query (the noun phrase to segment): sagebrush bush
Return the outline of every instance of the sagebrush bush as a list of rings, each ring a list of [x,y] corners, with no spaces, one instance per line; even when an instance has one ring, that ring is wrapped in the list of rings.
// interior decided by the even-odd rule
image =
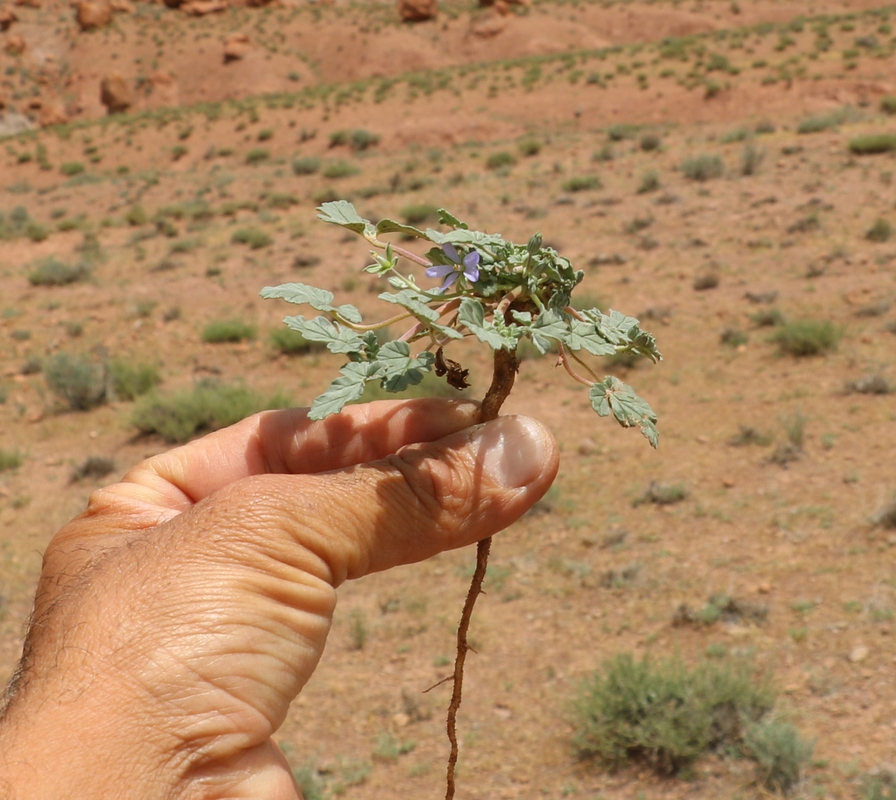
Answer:
[[[265,231],[258,228],[251,227],[238,229],[232,234],[231,239],[232,243],[246,244],[253,250],[265,248],[273,243],[273,238]]]
[[[288,407],[291,401],[281,393],[265,397],[242,385],[222,385],[206,380],[189,389],[178,391],[167,397],[162,397],[154,393],[146,395],[137,403],[132,416],[132,424],[144,435],[157,434],[169,443],[183,443],[198,434],[226,427],[254,413],[263,410]]]
[[[680,168],[684,176],[689,179],[699,182],[703,182],[720,177],[724,172],[724,163],[719,155],[701,154],[699,155],[686,158],[681,163]]]
[[[202,341],[208,343],[237,343],[254,339],[256,334],[256,327],[238,320],[214,320],[206,325],[202,333]]]
[[[857,155],[865,155],[885,153],[896,151],[896,134],[873,134],[853,138],[849,143],[849,151]]]
[[[21,453],[15,449],[8,449],[0,448],[0,472],[16,469],[22,464],[23,458]]]
[[[44,377],[50,389],[58,396],[65,401],[72,410],[83,411],[88,410],[104,403],[107,399],[108,375],[106,365],[80,355],[58,352],[43,364]]]
[[[323,343],[308,341],[300,332],[286,328],[278,328],[271,331],[270,338],[270,345],[278,352],[285,355],[304,355],[313,352],[325,351],[327,346]]]
[[[401,216],[406,223],[417,226],[426,223],[433,223],[437,222],[438,216],[438,206],[428,203],[415,203],[404,206],[401,210]]]
[[[108,365],[112,388],[116,399],[133,400],[145,394],[161,382],[161,377],[157,369],[154,365],[129,361],[115,360]]]
[[[892,234],[892,227],[889,221],[879,217],[872,226],[866,231],[865,236],[866,240],[878,243],[882,243],[888,241]]]
[[[843,334],[843,329],[829,321],[823,320],[802,320],[789,322],[779,327],[772,336],[772,341],[777,344],[781,353],[798,357],[805,357],[819,355],[832,351],[836,349]]]
[[[330,162],[324,169],[322,174],[325,178],[332,179],[340,179],[357,175],[360,171],[359,167],[347,161],[339,161]]]
[[[298,157],[292,160],[291,167],[295,175],[308,175],[316,173],[319,169],[321,163],[319,158],[313,157]]]
[[[270,159],[270,154],[268,150],[263,148],[253,148],[247,152],[245,160],[248,165],[256,165],[265,162]]]
[[[89,277],[90,269],[83,263],[72,265],[67,264],[59,260],[53,255],[36,262],[32,271],[27,278],[33,286],[61,286],[84,280]]]
[[[569,192],[577,192],[593,190],[602,188],[602,182],[598,175],[579,175],[568,179],[562,184],[562,190]]]
[[[808,764],[814,750],[814,743],[801,738],[796,728],[790,724],[774,720],[765,720],[750,726],[745,733],[744,740],[748,754],[756,761],[759,781],[764,787],[772,791],[789,792],[799,781],[805,768]]]
[[[646,657],[637,662],[631,654],[622,653],[607,661],[604,666],[582,682],[572,708],[571,720],[575,730],[572,742],[581,758],[597,758],[612,767],[619,767],[630,761],[643,761],[660,774],[674,774],[688,768],[702,755],[714,749],[740,745],[745,724],[757,721],[773,707],[774,695],[767,680],[754,680],[746,666],[707,662],[690,669],[678,659],[652,661]]]
[[[838,109],[838,110],[824,114],[810,116],[799,123],[797,127],[797,133],[802,134],[806,134],[822,132],[838,126],[848,118],[849,114],[848,109]]]
[[[499,151],[489,155],[486,161],[486,168],[490,170],[495,170],[516,165],[517,159],[513,154],[507,151]]]
[[[115,470],[115,463],[113,459],[103,456],[89,456],[82,462],[73,469],[70,478],[70,482],[74,483],[89,478],[100,479],[105,477]]]

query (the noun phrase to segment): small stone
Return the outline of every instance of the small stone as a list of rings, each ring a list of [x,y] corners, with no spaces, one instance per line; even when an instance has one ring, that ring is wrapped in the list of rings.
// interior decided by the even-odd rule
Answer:
[[[580,455],[586,455],[584,456],[592,455],[598,450],[598,445],[591,437],[586,437],[580,441],[577,450]]]
[[[109,114],[118,113],[128,110],[133,102],[133,92],[130,85],[120,73],[112,72],[103,77],[100,87],[100,99]]]
[[[732,488],[737,484],[732,478],[728,477],[724,477],[722,480],[722,485],[727,488]]]
[[[853,647],[848,656],[849,661],[853,663],[858,663],[866,659],[869,654],[869,647],[860,644]]]
[[[223,47],[223,59],[225,64],[234,61],[243,59],[252,49],[252,44],[250,39],[246,33],[233,33],[224,40]]]
[[[705,444],[709,442],[709,438],[706,434],[701,434],[696,437],[696,440],[698,443]]]
[[[76,15],[78,24],[81,30],[85,31],[103,27],[111,22],[112,16],[112,8],[107,2],[93,2],[90,0],[83,0],[76,5]]]
[[[760,582],[756,587],[756,592],[762,594],[770,594],[772,587],[768,582]]]
[[[407,726],[410,722],[410,717],[407,713],[400,712],[393,715],[392,720],[393,723],[396,728],[403,728]]]
[[[412,22],[426,21],[435,18],[438,12],[438,7],[437,0],[398,0],[398,13],[403,21]]]

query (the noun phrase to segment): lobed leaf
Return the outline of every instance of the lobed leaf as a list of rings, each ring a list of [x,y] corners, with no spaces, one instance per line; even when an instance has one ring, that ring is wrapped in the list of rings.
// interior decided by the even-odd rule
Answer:
[[[273,287],[265,287],[260,291],[260,296],[265,299],[282,299],[294,304],[308,304],[318,311],[336,313],[352,323],[359,323],[362,319],[361,314],[354,306],[346,304],[337,307],[332,305],[334,295],[330,292],[316,287],[298,283],[288,283]]]
[[[604,380],[593,385],[589,393],[589,398],[594,409],[600,416],[608,416],[611,412],[622,427],[638,427],[654,448],[658,446],[657,416],[649,404],[637,395],[631,387],[612,376],[606,376]]]
[[[372,223],[359,215],[354,207],[350,202],[343,200],[324,202],[318,209],[318,218],[325,222],[338,225],[368,237],[375,235],[376,230]]]
[[[285,317],[284,321],[288,327],[301,333],[307,340],[325,343],[330,352],[346,354],[361,352],[364,348],[364,340],[351,330],[339,325],[324,317],[318,317],[308,320],[300,316]]]
[[[340,371],[340,376],[333,381],[325,392],[314,399],[308,417],[313,420],[319,420],[342,410],[346,404],[360,398],[363,393],[367,380],[376,377],[378,367],[376,363],[363,363],[351,362],[344,365]]]
[[[509,342],[502,336],[493,322],[485,319],[485,311],[483,305],[475,299],[464,297],[461,301],[458,316],[458,322],[466,327],[481,341],[495,350],[508,347]]]
[[[426,233],[411,225],[402,223],[389,219],[383,219],[375,227],[376,233],[399,233],[417,238],[427,239],[428,237]]]

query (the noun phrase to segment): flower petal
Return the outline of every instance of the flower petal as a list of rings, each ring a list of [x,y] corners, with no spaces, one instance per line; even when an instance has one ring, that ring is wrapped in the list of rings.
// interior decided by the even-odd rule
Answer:
[[[468,268],[475,268],[479,266],[480,260],[480,252],[473,250],[464,257],[463,261],[463,265]]]
[[[426,276],[430,278],[442,278],[450,273],[454,273],[455,269],[453,265],[434,265],[427,268],[425,271]]]
[[[459,276],[459,272],[453,271],[447,275],[444,282],[441,287],[443,291],[449,288],[456,281]]]
[[[472,283],[478,281],[480,273],[480,270],[475,266],[468,266],[464,271],[464,276]]]
[[[457,250],[452,244],[446,243],[441,246],[442,250],[449,259],[456,264],[460,264],[460,258],[459,254]]]

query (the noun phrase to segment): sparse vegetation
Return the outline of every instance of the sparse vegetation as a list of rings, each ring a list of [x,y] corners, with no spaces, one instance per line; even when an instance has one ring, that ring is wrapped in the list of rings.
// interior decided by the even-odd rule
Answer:
[[[865,155],[885,153],[896,151],[896,134],[875,134],[857,137],[850,140],[849,144],[849,148],[851,152],[857,155]]]
[[[316,173],[320,168],[321,163],[319,158],[313,157],[298,157],[292,160],[291,168],[295,175],[308,175]]]
[[[578,192],[594,190],[602,188],[602,182],[598,175],[579,175],[568,179],[562,183],[562,189],[567,192]]]
[[[23,462],[23,457],[20,451],[16,449],[8,449],[0,447],[0,473],[14,470],[21,466]]]
[[[152,393],[143,397],[137,404],[132,415],[132,423],[143,435],[157,435],[171,443],[182,443],[199,434],[225,427],[261,410],[287,407],[291,404],[285,395],[277,394],[267,398],[241,385],[226,385],[204,380],[192,388],[178,391],[165,397]]]
[[[34,268],[30,273],[28,277],[29,282],[35,286],[61,286],[85,280],[91,274],[89,269],[83,262],[73,265],[67,264],[59,260],[54,256],[50,256],[35,263]]]
[[[43,366],[43,373],[50,390],[64,401],[71,410],[86,411],[106,402],[109,385],[109,377],[106,365],[95,360],[76,354],[60,352],[52,356]]]
[[[254,339],[256,334],[256,327],[238,320],[217,320],[208,323],[202,331],[202,341],[209,343],[238,343],[249,340]]]
[[[800,320],[790,322],[777,328],[772,337],[772,341],[777,344],[781,353],[797,357],[817,356],[830,352],[836,349],[843,335],[843,329],[828,320]]]
[[[503,168],[508,168],[516,165],[517,159],[513,154],[508,151],[499,151],[489,155],[486,161],[486,168],[490,170],[497,170]]]
[[[161,377],[155,365],[121,360],[114,360],[108,364],[114,398],[122,400],[134,400],[138,397],[144,395],[161,382]]]
[[[237,230],[232,234],[231,239],[233,243],[245,244],[254,250],[260,249],[269,246],[273,243],[273,238],[265,231],[259,228],[250,227],[252,228],[241,228]]]
[[[699,182],[705,182],[709,180],[721,177],[724,172],[724,165],[720,156],[708,154],[700,154],[700,155],[689,157],[682,161],[680,167],[681,171],[686,178]]]

